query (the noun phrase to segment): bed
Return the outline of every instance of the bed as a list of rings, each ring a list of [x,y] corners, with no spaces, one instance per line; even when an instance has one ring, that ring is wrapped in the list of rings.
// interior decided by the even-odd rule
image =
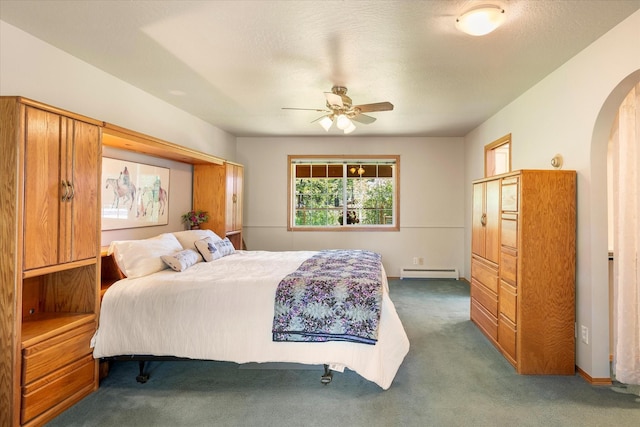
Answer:
[[[409,342],[400,319],[390,298],[384,267],[380,264],[382,282],[379,320],[376,339],[369,343],[347,341],[305,342],[274,341],[274,303],[279,284],[287,277],[296,272],[303,263],[319,254],[315,251],[292,251],[278,252],[233,250],[210,231],[166,233],[155,238],[142,241],[114,242],[111,246],[115,260],[128,277],[113,284],[105,294],[102,302],[98,329],[92,340],[94,358],[132,357],[137,355],[249,363],[281,362],[327,366],[334,371],[348,369],[388,390],[409,348]],[[205,241],[219,243],[217,256],[198,251],[196,245]],[[180,252],[192,256],[194,251],[197,257],[167,268]]]

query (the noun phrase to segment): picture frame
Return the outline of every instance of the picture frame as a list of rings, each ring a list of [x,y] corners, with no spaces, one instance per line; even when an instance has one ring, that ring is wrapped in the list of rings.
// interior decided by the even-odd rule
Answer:
[[[164,167],[149,165],[132,161],[103,157],[102,162],[102,178],[101,182],[102,192],[101,203],[102,231],[110,230],[164,225],[168,224],[170,169]]]

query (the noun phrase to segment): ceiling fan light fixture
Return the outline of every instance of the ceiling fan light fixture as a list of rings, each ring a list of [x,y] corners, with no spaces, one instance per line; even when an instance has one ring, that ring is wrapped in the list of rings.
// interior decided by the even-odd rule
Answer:
[[[351,122],[349,126],[345,129],[344,130],[344,134],[349,134],[356,130],[356,126]]]
[[[456,28],[465,33],[475,36],[480,36],[488,34],[498,28],[505,21],[505,11],[501,7],[494,5],[482,5],[469,10],[456,19]]]
[[[319,123],[326,132],[329,132],[334,122],[337,128],[341,130],[346,134],[353,132],[356,128],[354,121],[360,124],[368,125],[376,121],[376,118],[362,113],[370,113],[386,111],[392,111],[394,108],[393,104],[387,101],[366,104],[352,105],[352,100],[346,94],[348,88],[341,86],[334,86],[331,93],[325,91],[326,107],[322,109],[312,108],[301,108],[283,107],[283,109],[290,110],[299,110],[320,112],[324,114],[310,123]]]
[[[331,127],[333,123],[333,121],[331,117],[329,116],[325,116],[318,122],[327,133]]]
[[[336,120],[336,123],[337,127],[341,130],[345,130],[351,126],[353,126],[353,124],[349,118],[345,115],[343,114],[339,114]]]

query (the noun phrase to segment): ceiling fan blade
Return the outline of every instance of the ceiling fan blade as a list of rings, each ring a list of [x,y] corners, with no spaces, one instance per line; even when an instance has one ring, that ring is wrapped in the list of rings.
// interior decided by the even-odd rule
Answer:
[[[358,109],[361,112],[370,112],[389,111],[394,109],[394,105],[389,102],[378,102],[380,103],[375,103],[359,105],[354,106],[354,109]]]
[[[376,119],[375,117],[374,117],[362,114],[358,114],[352,118],[352,120],[363,124],[370,124],[377,120]]]
[[[324,109],[305,108],[284,107],[283,107],[282,108],[282,109],[289,110],[297,110],[310,111],[325,112],[329,112],[328,110]]]
[[[325,114],[327,115],[323,115],[319,117],[311,122],[312,123],[319,122],[317,121],[321,120],[326,117],[330,117],[330,114]]]
[[[341,96],[333,93],[325,92],[325,96],[329,105],[336,105],[340,107],[343,107],[343,101]]]

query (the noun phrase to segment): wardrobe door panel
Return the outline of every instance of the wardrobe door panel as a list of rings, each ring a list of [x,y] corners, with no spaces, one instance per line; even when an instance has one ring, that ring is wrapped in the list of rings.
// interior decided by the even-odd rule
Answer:
[[[97,176],[101,176],[101,155],[100,132],[99,127],[76,120],[73,127],[73,152],[72,156],[73,168],[72,183],[73,197],[71,201],[71,212],[72,234],[70,252],[70,261],[92,258],[97,255],[98,241],[98,222],[99,196]]]
[[[26,270],[58,264],[59,248],[60,201],[65,187],[61,181],[59,163],[61,154],[60,149],[60,116],[46,111],[26,106],[25,111],[25,119],[26,123],[24,139],[25,159],[24,176],[24,269]]]

